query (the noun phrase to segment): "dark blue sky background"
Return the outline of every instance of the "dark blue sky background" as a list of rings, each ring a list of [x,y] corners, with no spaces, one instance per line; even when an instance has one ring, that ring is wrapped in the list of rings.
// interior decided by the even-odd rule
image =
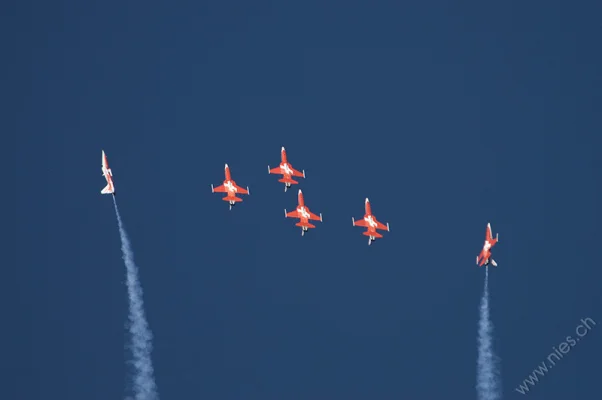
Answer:
[[[522,397],[513,390],[587,316],[599,323],[527,396],[535,400],[598,399],[602,325],[600,289],[601,74],[599,2],[507,2],[493,5],[481,2],[317,1],[151,1],[141,2],[21,1],[9,8],[12,45],[17,51],[5,92],[14,93],[5,134],[16,136],[16,257],[4,293],[13,323],[0,334],[6,344],[0,398],[8,400],[102,400],[123,398],[128,389],[125,274],[111,196],[102,196],[101,149],[106,150],[114,175],[119,204],[141,273],[147,316],[154,335],[153,360],[161,399],[267,399],[475,399],[477,317],[485,270],[474,265],[489,220],[501,237],[493,255],[500,267],[491,271],[492,315],[506,398]],[[308,206],[325,219],[305,237],[282,212],[296,205],[296,189],[285,193],[266,165],[277,166],[281,146],[286,146],[291,163],[308,174],[301,184]],[[391,231],[369,247],[350,217],[362,217],[365,196],[370,198],[376,218],[391,224]],[[223,163],[228,163],[237,182],[252,192],[232,212],[209,187],[223,180]]]

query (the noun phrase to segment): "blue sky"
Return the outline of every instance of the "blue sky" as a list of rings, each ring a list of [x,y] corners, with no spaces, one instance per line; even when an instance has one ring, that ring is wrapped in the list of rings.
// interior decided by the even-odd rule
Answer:
[[[105,183],[100,170],[101,148],[107,152],[118,192],[118,201],[140,271],[147,315],[154,337],[153,360],[161,399],[398,399],[475,398],[477,316],[484,275],[474,264],[489,220],[501,239],[494,252],[499,267],[490,273],[492,316],[505,398],[522,397],[513,390],[586,316],[602,323],[598,260],[600,211],[600,108],[599,3],[531,3],[433,2],[405,4],[391,1],[232,2],[105,2],[89,4],[74,1],[15,3],[10,7],[16,52],[6,93],[14,94],[5,131],[16,135],[16,246],[5,293],[12,323],[1,335],[4,343],[2,398],[25,400],[60,398],[65,400],[122,398],[128,389],[125,273],[111,198],[99,194]],[[602,325],[594,328],[527,396],[534,399],[594,398],[597,392]],[[266,174],[267,165],[277,166],[282,145],[294,167],[307,171],[300,187],[311,210],[325,217],[305,238],[282,212],[296,205],[296,189],[285,193],[275,176]],[[368,247],[360,229],[351,227],[351,217],[361,217],[366,196],[377,218],[392,225],[385,238]],[[222,181],[225,162],[238,184],[252,191],[232,212],[209,187]]]

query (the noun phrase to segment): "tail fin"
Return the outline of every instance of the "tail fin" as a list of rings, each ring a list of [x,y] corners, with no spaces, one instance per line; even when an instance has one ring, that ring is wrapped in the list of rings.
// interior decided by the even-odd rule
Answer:
[[[115,191],[112,189],[110,184],[107,184],[107,186],[101,190],[101,194],[111,194]]]

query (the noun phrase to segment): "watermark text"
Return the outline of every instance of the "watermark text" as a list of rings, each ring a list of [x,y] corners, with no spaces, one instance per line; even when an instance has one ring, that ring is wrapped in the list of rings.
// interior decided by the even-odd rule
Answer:
[[[566,339],[557,346],[553,346],[553,351],[547,356],[546,360],[542,361],[522,383],[515,390],[522,394],[527,394],[533,386],[534,387],[556,364],[556,362],[560,361],[582,338],[586,336],[591,329],[597,324],[593,319],[588,317],[580,320],[581,323],[575,329],[576,337],[567,336]]]

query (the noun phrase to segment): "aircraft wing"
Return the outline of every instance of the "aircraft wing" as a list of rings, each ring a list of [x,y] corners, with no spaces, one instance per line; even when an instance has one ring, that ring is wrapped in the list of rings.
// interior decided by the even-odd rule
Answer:
[[[365,227],[367,228],[368,227],[368,223],[363,219],[361,219],[356,221],[353,217],[352,219],[353,223],[354,226]]]
[[[477,256],[476,262],[477,260],[477,265],[482,266],[484,265],[489,255],[484,251],[480,251],[482,252]]]
[[[270,174],[275,174],[280,175],[278,174],[283,174],[283,172],[281,168],[280,167],[272,168],[274,169],[269,169],[269,166],[268,169]]]
[[[222,185],[219,186],[214,188],[212,184],[212,192],[223,193],[227,192],[226,186],[222,184]]]
[[[296,210],[286,213],[286,209],[285,212],[286,217],[293,218],[300,218],[300,216],[298,212]]]
[[[322,221],[321,215],[319,216],[310,211],[309,212],[309,216],[310,214],[309,219],[311,220]]]
[[[292,169],[293,173],[292,175],[296,177],[305,177],[304,173],[297,170],[293,168]]]
[[[382,230],[389,230],[388,224],[386,225],[377,220],[374,221],[378,224],[377,225],[376,228]]]
[[[249,192],[248,190],[237,185],[235,185],[238,194],[249,194]]]

